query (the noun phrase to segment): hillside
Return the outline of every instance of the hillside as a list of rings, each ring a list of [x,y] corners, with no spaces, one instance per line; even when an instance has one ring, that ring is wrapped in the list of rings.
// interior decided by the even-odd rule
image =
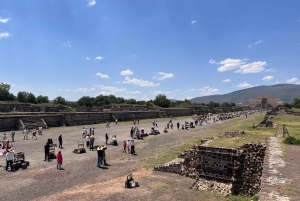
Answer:
[[[191,102],[200,103],[208,103],[212,101],[221,103],[226,102],[233,102],[237,104],[242,103],[258,96],[263,95],[267,95],[272,96],[281,100],[284,102],[289,103],[293,102],[294,97],[295,98],[300,98],[300,85],[290,84],[276,84],[278,85],[266,86],[259,86],[241,90],[235,91],[227,94],[219,95],[215,95],[199,97],[194,98],[190,100]]]

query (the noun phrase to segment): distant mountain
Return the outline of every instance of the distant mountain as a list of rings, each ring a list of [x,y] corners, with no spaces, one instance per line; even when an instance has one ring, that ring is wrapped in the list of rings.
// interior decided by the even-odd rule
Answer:
[[[278,85],[266,86],[259,86],[245,89],[232,92],[227,94],[219,95],[214,95],[201,97],[197,97],[189,100],[192,102],[197,103],[208,103],[212,101],[221,103],[225,102],[229,102],[229,103],[233,102],[237,104],[239,104],[261,95],[267,95],[272,96],[281,100],[286,103],[292,103],[294,98],[300,98],[300,85],[290,84],[276,84]]]

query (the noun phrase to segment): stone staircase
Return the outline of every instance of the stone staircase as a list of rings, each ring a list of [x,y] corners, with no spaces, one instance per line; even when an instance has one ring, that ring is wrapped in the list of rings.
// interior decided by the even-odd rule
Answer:
[[[48,128],[48,127],[45,121],[41,118],[37,116],[38,117],[22,118],[18,119],[20,120],[21,127],[24,129],[25,127],[29,129],[38,129],[38,127]]]

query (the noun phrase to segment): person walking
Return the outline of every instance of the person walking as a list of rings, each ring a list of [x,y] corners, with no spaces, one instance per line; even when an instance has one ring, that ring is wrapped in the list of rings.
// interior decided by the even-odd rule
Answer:
[[[109,139],[107,131],[105,135],[106,144],[108,144],[108,139]]]
[[[14,156],[15,158],[14,150],[12,149],[8,149],[8,152],[6,154],[6,170],[5,168],[6,172],[8,170],[8,166],[10,166],[11,171],[13,171],[13,165],[12,167]]]
[[[49,148],[50,150],[50,146],[47,142],[46,145],[44,147],[45,154],[45,158],[44,161],[48,160],[49,162],[49,150],[50,152]]]
[[[58,138],[59,144],[59,148],[63,149],[62,148],[62,144],[63,142],[62,139],[62,134],[61,132]]]
[[[11,134],[12,142],[14,142],[15,132],[12,128]]]
[[[92,151],[93,151],[94,145],[94,141],[95,139],[93,135],[91,135],[90,140],[90,145],[89,150]]]
[[[56,155],[57,161],[57,169],[62,170],[64,169],[60,166],[62,166],[63,158],[61,152],[61,150],[59,150],[57,156]]]
[[[34,136],[37,141],[36,130],[36,129],[33,129],[32,134],[32,140]]]
[[[6,138],[6,133],[4,133],[3,137],[3,141],[6,141],[7,137]]]
[[[97,157],[98,155],[97,166],[99,168],[101,168],[101,166],[103,155],[103,151],[102,146],[99,146],[97,149]]]

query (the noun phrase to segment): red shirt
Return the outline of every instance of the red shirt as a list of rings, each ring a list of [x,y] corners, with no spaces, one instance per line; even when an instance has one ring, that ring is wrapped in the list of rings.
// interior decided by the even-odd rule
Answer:
[[[57,161],[58,163],[62,163],[62,154],[57,154]]]

